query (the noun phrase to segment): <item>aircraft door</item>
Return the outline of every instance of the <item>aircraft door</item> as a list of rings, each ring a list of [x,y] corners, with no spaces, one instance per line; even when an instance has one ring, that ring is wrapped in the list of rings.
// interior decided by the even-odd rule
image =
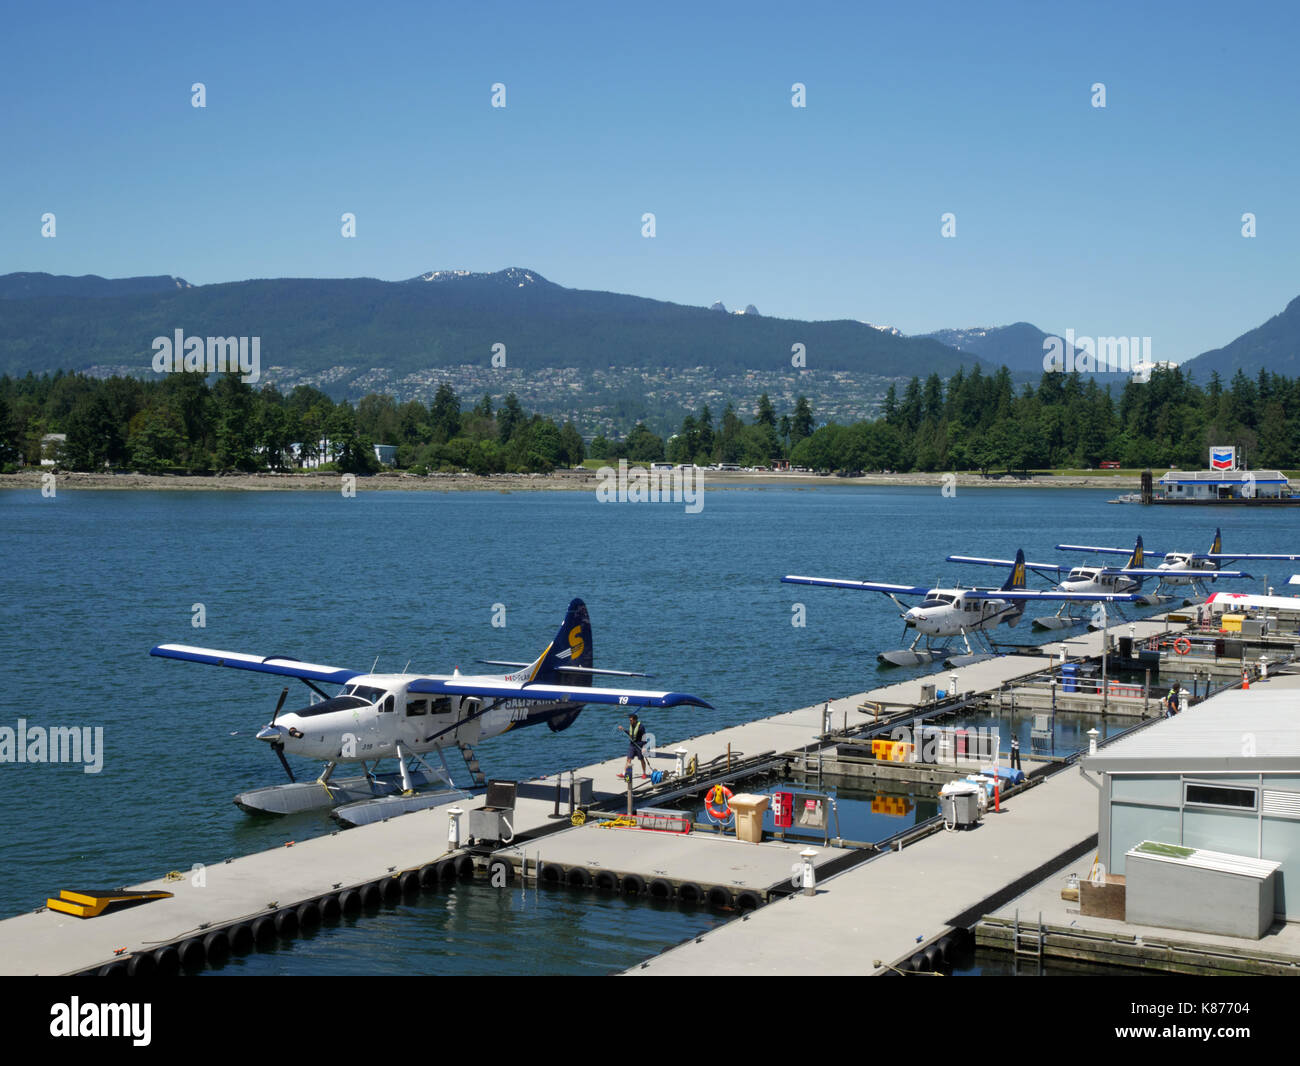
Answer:
[[[405,740],[399,728],[403,716],[399,710],[398,696],[394,693],[389,691],[377,703],[375,729],[377,743],[381,749],[386,749],[391,754],[398,740]]]
[[[456,738],[460,743],[473,744],[478,742],[482,734],[482,717],[479,713],[482,709],[482,700],[477,697],[460,697],[456,715],[457,721],[461,723],[456,732]]]

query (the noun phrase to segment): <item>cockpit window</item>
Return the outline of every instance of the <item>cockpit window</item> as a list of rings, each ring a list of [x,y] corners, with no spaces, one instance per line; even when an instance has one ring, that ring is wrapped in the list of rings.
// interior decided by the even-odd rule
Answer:
[[[954,597],[950,595],[931,595],[926,597],[920,606],[924,608],[928,608],[942,606],[951,606],[954,602]]]
[[[354,695],[366,700],[369,703],[375,703],[383,697],[384,693],[383,689],[367,686],[350,684],[345,686],[342,692],[343,695]]]
[[[355,696],[343,694],[333,698],[312,704],[295,712],[300,717],[308,717],[347,710],[356,710],[368,705],[368,703]]]

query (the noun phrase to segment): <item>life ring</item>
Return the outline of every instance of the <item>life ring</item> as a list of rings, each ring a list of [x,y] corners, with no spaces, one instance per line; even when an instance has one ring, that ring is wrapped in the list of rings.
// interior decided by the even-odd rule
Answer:
[[[1189,640],[1185,637],[1179,637],[1174,642],[1174,649],[1177,655],[1186,655],[1190,652],[1191,644]]]
[[[718,821],[722,821],[730,817],[731,813],[730,801],[734,794],[731,790],[724,785],[717,785],[707,791],[706,798],[706,808],[709,814]],[[715,808],[714,803],[720,804],[720,809]]]

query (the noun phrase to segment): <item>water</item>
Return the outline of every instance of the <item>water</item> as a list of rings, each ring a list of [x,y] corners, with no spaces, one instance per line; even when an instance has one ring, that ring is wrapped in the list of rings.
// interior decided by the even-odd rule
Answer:
[[[748,778],[744,783],[745,792],[770,793],[777,790],[831,796],[835,808],[829,815],[830,836],[855,841],[879,841],[904,831],[939,814],[938,786],[917,785],[911,786],[896,782],[883,781],[871,784],[850,784],[828,776],[823,782],[786,779],[777,774]],[[705,811],[706,802],[689,796],[674,806],[691,812],[695,823],[707,825],[715,822]],[[764,814],[764,832],[770,835],[776,831],[773,813],[770,808]],[[819,835],[818,830],[802,829],[790,839],[808,840]]]
[[[1123,545],[1139,532],[1157,549],[1204,548],[1220,523],[1227,550],[1294,551],[1291,516],[1281,511],[1115,507],[1105,491],[964,490],[947,499],[934,489],[827,487],[813,489],[709,490],[699,515],[672,505],[599,504],[588,493],[376,493],[62,491],[52,500],[32,491],[0,493],[0,649],[9,674],[1,723],[103,727],[103,772],[87,775],[79,765],[0,765],[0,914],[33,908],[62,886],[126,884],[328,831],[327,818],[253,819],[232,806],[234,793],[283,779],[278,762],[252,735],[269,717],[282,685],[277,679],[152,658],[147,649],[160,642],[183,642],[367,669],[447,672],[482,658],[531,659],[553,635],[570,597],[582,596],[591,610],[597,666],[649,670],[658,686],[698,693],[718,709],[683,708],[646,715],[661,743],[869,688],[919,671],[877,670],[876,653],[899,645],[901,624],[892,603],[877,595],[782,585],[780,575],[798,573],[916,583],[989,581],[1000,573],[944,563],[949,552],[1052,560],[1057,541]],[[515,908],[489,888],[471,885],[409,907],[411,916],[336,927],[272,955],[230,965],[258,972],[339,972],[340,958],[363,972],[591,972],[627,965],[718,920],[707,914],[669,916],[641,903],[558,900]],[[564,734],[532,728],[484,743],[479,754],[490,776],[523,778],[621,754],[617,714],[590,709]],[[595,962],[577,962],[569,938],[580,928]],[[1036,640],[1026,622],[1003,639]],[[797,602],[806,606],[806,627],[791,626]],[[191,626],[201,603],[207,626]]]

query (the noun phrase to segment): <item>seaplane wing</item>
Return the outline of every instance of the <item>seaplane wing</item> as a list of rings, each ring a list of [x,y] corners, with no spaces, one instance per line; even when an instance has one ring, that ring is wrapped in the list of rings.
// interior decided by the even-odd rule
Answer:
[[[1183,577],[1205,580],[1215,578],[1252,578],[1251,574],[1242,571],[1209,569],[1167,568],[1161,569],[1146,568],[1108,567],[1102,569],[1101,573],[1107,575],[1123,575],[1137,577],[1174,578]]]
[[[1057,544],[1056,550],[1119,555],[1128,556],[1132,554],[1132,549],[1066,544]],[[1164,555],[1160,553],[1148,549],[1145,554],[1152,555]]]
[[[924,596],[931,590],[927,586],[912,586],[863,581],[811,577],[788,575],[780,579],[786,583],[791,583],[879,592],[892,595],[915,595]]]
[[[175,644],[162,644],[151,649],[151,654],[156,656],[316,681],[343,684],[366,671],[301,662],[290,657],[280,656],[263,657],[240,653]]]
[[[949,555],[946,561],[958,563],[1005,567],[1014,567],[1021,561],[1017,559],[1003,559]],[[1058,574],[1066,572],[1071,568],[1054,564],[1048,564],[1032,562],[1024,562],[1023,564],[1027,569],[1035,571],[1050,571]]]
[[[1136,602],[1145,598],[1135,594],[1111,594],[1064,592],[1053,590],[1007,589],[989,590],[983,589],[975,590],[963,590],[964,597],[976,599],[1003,600],[1025,600],[1104,602]]]
[[[689,705],[712,709],[712,705],[691,694],[674,692],[569,686],[492,678],[452,677],[421,677],[409,683],[408,692],[442,695],[476,696],[500,699],[554,701],[582,704],[609,704],[621,706],[666,707]]]

